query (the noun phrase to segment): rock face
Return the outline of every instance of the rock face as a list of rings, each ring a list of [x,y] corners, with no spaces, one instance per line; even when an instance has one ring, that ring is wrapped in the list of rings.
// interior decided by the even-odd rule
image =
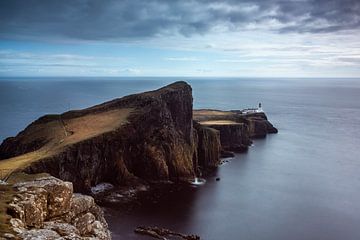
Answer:
[[[245,112],[239,110],[225,111],[206,109],[193,111],[195,121],[199,122],[201,125],[218,130],[220,134],[221,148],[222,156],[231,156],[228,151],[241,152],[246,150],[252,143],[252,138],[261,138],[266,137],[267,134],[272,133],[277,133],[278,131],[268,120],[264,112]]]
[[[246,117],[246,122],[249,128],[249,134],[251,138],[261,138],[266,137],[267,134],[272,133],[277,133],[278,131],[268,120],[264,112],[261,113],[257,113],[249,114]]]
[[[195,128],[198,141],[197,148],[198,166],[202,169],[200,170],[205,170],[209,168],[213,168],[217,167],[220,163],[220,153],[221,149],[220,136],[220,132],[216,129],[200,125],[198,122],[194,122],[194,128]]]
[[[194,111],[194,119],[201,124],[193,123],[193,103],[191,86],[184,82],[177,82],[154,91],[131,95],[82,110],[71,111],[58,115],[45,115],[32,123],[15,137],[4,140],[0,147],[0,160],[0,169],[5,168],[8,164],[29,173],[37,173],[46,172],[65,181],[71,181],[76,192],[90,192],[91,187],[103,182],[108,182],[114,185],[137,185],[145,182],[160,181],[186,181],[192,179],[206,169],[215,167],[220,163],[219,158],[220,153],[226,150],[241,151],[251,144],[251,138],[264,136],[269,133],[278,131],[267,120],[266,115],[262,113],[244,114],[240,111],[223,111],[213,110],[206,112]],[[228,121],[224,123],[203,123],[208,120],[215,121]]]
[[[243,151],[250,145],[251,145],[252,141],[251,141],[247,125],[243,123],[235,123],[233,124],[210,124],[206,125],[207,127],[216,129],[219,131],[220,135],[222,149],[226,151],[242,152]]]
[[[8,214],[12,217],[10,220],[10,225],[13,230],[14,234],[13,238],[28,239],[87,239],[91,238],[104,240],[111,239],[110,233],[102,211],[95,203],[93,198],[89,196],[78,194],[73,194],[73,188],[72,183],[62,181],[56,178],[51,177],[44,177],[30,181],[14,184],[15,194],[13,200],[9,203]]]
[[[28,162],[24,166],[24,171],[28,173],[46,172],[63,180],[73,182],[75,191],[88,192],[90,187],[102,182],[109,182],[115,185],[124,184],[132,185],[144,181],[180,181],[194,178],[200,166],[215,166],[218,161],[218,139],[215,132],[200,129],[199,135],[193,127],[192,114],[192,88],[184,82],[177,82],[154,91],[132,95],[95,106],[84,110],[72,111],[59,115],[49,115],[42,117],[31,124],[15,137],[6,139],[0,147],[0,158],[12,157],[24,159]],[[200,154],[199,163],[197,153],[198,149]],[[212,148],[208,151],[206,144]],[[200,147],[198,148],[198,140],[200,140]]]

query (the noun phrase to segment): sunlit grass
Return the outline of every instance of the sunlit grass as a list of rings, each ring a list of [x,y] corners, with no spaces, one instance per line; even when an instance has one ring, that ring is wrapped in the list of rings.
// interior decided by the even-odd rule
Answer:
[[[238,123],[234,121],[228,120],[212,120],[210,121],[204,121],[200,122],[200,124],[205,125],[233,125],[240,124],[242,123]]]
[[[118,109],[100,113],[88,114],[80,117],[72,118],[60,121],[56,120],[44,123],[40,123],[39,126],[34,125],[22,136],[22,140],[28,143],[32,139],[41,137],[42,139],[46,139],[47,143],[38,150],[18,156],[0,161],[0,166],[1,178],[5,178],[14,171],[20,170],[32,163],[45,158],[50,157],[62,151],[66,146],[92,138],[115,129],[127,122],[127,118],[132,111],[131,107],[130,108]]]

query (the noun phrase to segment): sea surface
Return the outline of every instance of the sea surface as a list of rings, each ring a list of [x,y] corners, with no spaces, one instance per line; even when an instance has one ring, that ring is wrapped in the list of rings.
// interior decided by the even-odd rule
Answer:
[[[120,210],[115,206],[106,209],[106,215],[114,239],[149,239],[134,234],[133,229],[139,225],[157,225],[181,232],[198,234],[206,240],[360,240],[360,79],[268,79],[242,78],[236,79],[214,78],[3,78],[0,81],[0,140],[14,135],[43,114],[64,112],[70,109],[79,109],[129,94],[157,88],[177,80],[186,80],[193,86],[194,108],[242,109],[256,106],[260,101],[271,122],[279,129],[279,133],[260,140],[256,140],[247,153],[239,154],[228,163],[222,166],[201,186],[190,186],[171,192],[158,200],[125,212]],[[220,181],[215,181],[215,177],[220,177]]]

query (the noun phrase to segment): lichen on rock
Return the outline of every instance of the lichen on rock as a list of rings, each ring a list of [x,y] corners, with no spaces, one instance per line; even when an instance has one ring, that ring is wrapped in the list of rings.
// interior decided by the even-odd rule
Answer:
[[[53,176],[39,178],[31,181],[22,182],[14,184],[15,193],[14,197],[10,203],[7,211],[11,217],[9,223],[14,233],[14,238],[27,239],[88,239],[88,237],[105,240],[111,239],[107,224],[104,218],[102,210],[95,203],[92,197],[80,194],[73,194],[73,190],[72,183],[63,181],[54,177]],[[4,234],[4,237],[11,239],[11,233]]]

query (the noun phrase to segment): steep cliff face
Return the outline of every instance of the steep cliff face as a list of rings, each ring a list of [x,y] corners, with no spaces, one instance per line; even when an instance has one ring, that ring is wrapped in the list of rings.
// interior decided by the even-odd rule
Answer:
[[[252,142],[249,135],[248,127],[246,124],[242,123],[230,123],[218,124],[214,121],[213,124],[205,124],[205,126],[218,130],[220,134],[220,137],[222,149],[228,151],[241,152],[247,149],[247,148]]]
[[[197,147],[198,165],[202,170],[211,169],[217,167],[220,163],[220,153],[221,149],[220,136],[220,132],[215,129],[204,126],[194,121],[194,127],[196,130],[198,141]]]
[[[249,134],[251,138],[261,138],[266,137],[267,134],[272,133],[277,133],[278,131],[268,120],[265,114],[266,113],[252,113],[254,114],[249,114],[246,118],[246,122],[249,128]]]
[[[256,111],[249,113],[241,110],[225,111],[209,109],[204,109],[200,110],[193,110],[193,119],[201,124],[200,125],[219,130],[222,150],[227,151],[241,152],[246,150],[251,144],[253,138],[259,138],[266,137],[267,134],[272,133],[277,133],[278,131],[268,120],[264,112],[256,112]]]
[[[196,169],[193,160],[197,147],[197,143],[194,134],[192,119],[192,88],[184,82],[178,82],[155,91],[132,95],[82,110],[69,112],[59,115],[44,116],[30,125],[14,138],[6,139],[0,147],[0,154],[1,158],[16,157],[11,159],[0,161],[0,166],[4,162],[9,161],[22,163],[21,167],[29,173],[47,172],[64,180],[73,182],[75,190],[83,192],[89,190],[90,186],[105,181],[117,184],[132,184],[144,180],[148,181],[165,180],[179,181],[195,177]]]
[[[2,233],[2,236],[8,239],[98,239],[106,240],[111,239],[110,233],[101,208],[96,205],[93,198],[89,196],[78,194],[73,194],[73,188],[72,183],[62,181],[53,177],[49,176],[29,181],[20,182],[13,185],[14,190],[13,199],[10,201],[7,212],[11,217],[8,223],[11,231]]]

